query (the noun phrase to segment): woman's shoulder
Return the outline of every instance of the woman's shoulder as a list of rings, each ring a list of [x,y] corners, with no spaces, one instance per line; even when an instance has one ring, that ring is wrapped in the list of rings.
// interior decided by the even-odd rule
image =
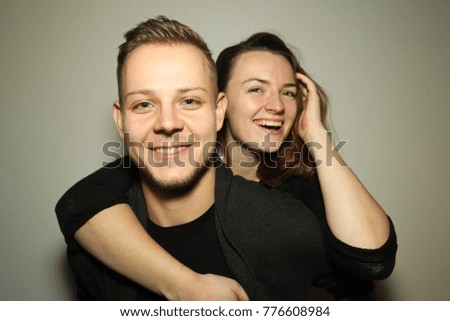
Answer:
[[[321,194],[320,185],[317,175],[315,173],[310,177],[308,177],[293,175],[284,181],[281,185],[276,188],[279,190],[291,194],[294,198],[301,199],[310,198],[315,195],[321,198]]]
[[[311,213],[309,209],[302,200],[295,197],[291,194],[276,188],[272,188],[264,185],[258,182],[248,180],[240,176],[234,175],[230,170],[225,173],[219,173],[216,177],[216,182],[215,201],[217,206],[221,209],[232,212],[241,213],[248,212],[247,216],[268,217],[291,217],[293,212],[297,214],[293,216],[301,216],[305,215],[309,217]]]

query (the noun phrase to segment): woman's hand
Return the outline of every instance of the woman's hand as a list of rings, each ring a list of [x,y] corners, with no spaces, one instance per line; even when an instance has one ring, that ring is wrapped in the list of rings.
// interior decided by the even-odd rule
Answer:
[[[186,278],[178,284],[178,288],[175,292],[176,296],[167,297],[171,300],[205,301],[248,301],[249,299],[245,291],[238,282],[230,278],[212,274],[198,274],[194,272],[194,277]]]
[[[298,125],[298,133],[305,143],[315,141],[320,135],[322,138],[326,130],[321,120],[320,98],[315,83],[311,79],[300,73],[296,73],[296,78],[301,81],[302,85],[300,88],[302,90],[302,94],[304,98],[304,107],[301,113]]]

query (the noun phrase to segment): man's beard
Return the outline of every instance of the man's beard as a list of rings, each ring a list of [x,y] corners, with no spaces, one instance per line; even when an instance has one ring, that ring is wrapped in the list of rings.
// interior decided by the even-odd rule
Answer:
[[[190,175],[183,179],[174,181],[166,182],[162,180],[157,178],[146,168],[140,168],[139,172],[140,172],[142,179],[153,189],[165,194],[169,194],[173,196],[177,195],[181,195],[187,192],[192,189],[205,174],[212,165],[211,163],[205,164],[202,161],[202,165],[194,168]]]

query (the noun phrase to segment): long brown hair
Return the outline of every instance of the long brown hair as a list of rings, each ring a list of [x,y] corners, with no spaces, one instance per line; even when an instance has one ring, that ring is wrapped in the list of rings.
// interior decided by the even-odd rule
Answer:
[[[313,174],[315,170],[314,162],[305,144],[298,134],[297,129],[301,113],[304,107],[304,96],[300,89],[297,95],[297,115],[289,134],[285,141],[277,152],[271,153],[263,153],[261,161],[258,166],[257,175],[261,183],[271,186],[277,186],[281,184],[288,178],[293,175],[309,177]],[[237,44],[226,48],[219,55],[216,61],[218,80],[218,88],[219,92],[226,92],[228,84],[233,72],[237,58],[244,53],[254,51],[265,51],[285,57],[291,65],[294,73],[300,72],[311,79],[307,72],[302,68],[298,60],[294,54],[280,38],[273,34],[264,32],[252,35],[248,39]],[[326,123],[328,99],[323,89],[315,82],[320,99],[321,122],[326,128]],[[225,130],[229,123],[226,123],[218,134],[218,140],[222,147],[222,151],[226,160],[228,156],[226,152]],[[297,79],[297,85],[303,86]]]

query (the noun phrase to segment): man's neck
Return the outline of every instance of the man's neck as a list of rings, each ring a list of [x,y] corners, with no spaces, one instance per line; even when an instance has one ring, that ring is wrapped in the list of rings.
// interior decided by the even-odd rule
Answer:
[[[181,193],[167,191],[167,192],[156,189],[148,184],[143,176],[141,176],[141,183],[148,213],[150,220],[159,226],[166,227],[174,226],[184,224],[193,221],[202,215],[213,205],[214,201],[215,171],[215,167],[210,167],[192,188]]]

